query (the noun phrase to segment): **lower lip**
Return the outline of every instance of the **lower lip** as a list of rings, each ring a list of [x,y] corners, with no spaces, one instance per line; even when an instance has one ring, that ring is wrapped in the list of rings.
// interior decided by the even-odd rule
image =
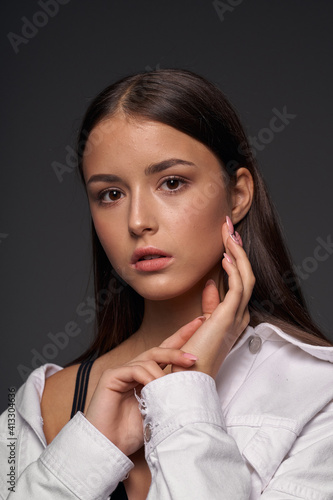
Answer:
[[[171,257],[162,257],[160,258],[144,260],[137,261],[133,266],[136,270],[143,271],[158,271],[166,267],[172,262],[173,258]]]

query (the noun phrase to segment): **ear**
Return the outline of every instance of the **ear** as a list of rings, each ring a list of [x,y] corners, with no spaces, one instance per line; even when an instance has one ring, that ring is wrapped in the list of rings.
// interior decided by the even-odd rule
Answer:
[[[244,218],[250,208],[252,203],[254,187],[252,175],[247,168],[243,167],[238,169],[236,173],[236,182],[232,190],[231,197],[232,208],[231,217],[233,223],[235,224]]]

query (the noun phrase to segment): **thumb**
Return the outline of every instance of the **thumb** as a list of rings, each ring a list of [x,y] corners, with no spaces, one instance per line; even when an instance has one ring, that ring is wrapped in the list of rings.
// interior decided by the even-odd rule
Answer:
[[[220,298],[216,283],[213,279],[208,280],[202,293],[202,309],[204,316],[208,319],[220,303]]]
[[[193,320],[182,327],[160,344],[160,347],[179,349],[181,349],[184,344],[191,338],[194,333],[198,330],[205,320],[205,316],[199,316]]]

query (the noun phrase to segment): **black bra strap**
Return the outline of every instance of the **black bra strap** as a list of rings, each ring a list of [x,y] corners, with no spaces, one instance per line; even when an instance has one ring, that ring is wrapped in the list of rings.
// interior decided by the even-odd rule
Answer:
[[[75,390],[72,409],[71,418],[79,411],[83,412],[84,410],[87,392],[89,378],[90,372],[93,362],[92,360],[88,360],[80,365],[77,375],[76,380]]]
[[[70,419],[79,411],[83,412],[85,404],[90,372],[94,360],[88,360],[80,365],[77,373],[75,389],[72,410]],[[121,481],[117,487],[109,498],[112,500],[129,500],[124,485]]]
[[[123,482],[119,482],[117,487],[114,491],[109,498],[111,499],[109,500],[128,500],[128,497]]]

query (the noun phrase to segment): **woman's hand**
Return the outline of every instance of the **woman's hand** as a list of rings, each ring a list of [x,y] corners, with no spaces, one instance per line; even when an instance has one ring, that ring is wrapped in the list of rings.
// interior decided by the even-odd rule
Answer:
[[[193,365],[197,357],[180,350],[183,345],[202,324],[205,318],[197,318],[181,328],[173,335],[166,340],[166,346],[154,348],[142,353],[137,357],[125,365],[104,371],[94,392],[85,416],[89,421],[124,453],[128,456],[138,450],[143,444],[142,418],[138,408],[138,403],[134,395],[134,389],[141,390],[142,386],[164,375],[163,368],[168,364],[174,364],[185,369]]]
[[[248,303],[251,296],[255,281],[251,266],[241,243],[236,243],[230,233],[234,231],[230,219],[229,227],[233,231],[229,231],[227,222],[222,225],[222,236],[227,256],[222,261],[222,266],[228,275],[229,289],[220,303],[219,293],[213,282],[206,285],[203,291],[202,302],[203,315],[208,319],[193,336],[184,344],[183,349],[198,356],[198,361],[190,369],[204,372],[215,378],[222,363],[234,344],[248,325],[250,320],[250,315],[248,309]],[[174,365],[171,371],[180,371],[185,369]]]

